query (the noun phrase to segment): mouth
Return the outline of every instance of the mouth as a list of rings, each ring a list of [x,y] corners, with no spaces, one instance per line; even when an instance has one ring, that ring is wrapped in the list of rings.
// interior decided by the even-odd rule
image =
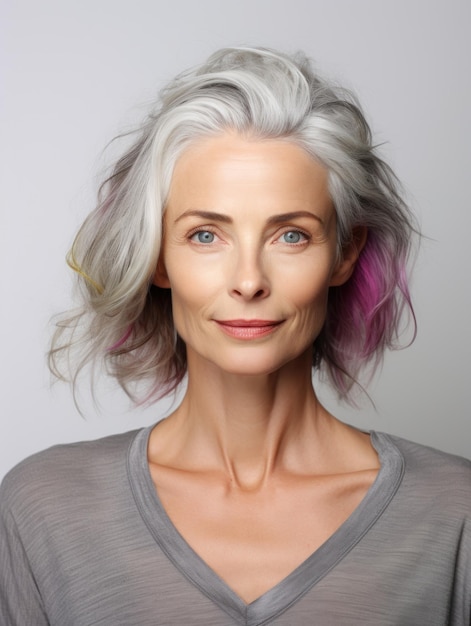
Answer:
[[[234,320],[214,320],[224,333],[235,338],[249,340],[266,336],[274,332],[284,321],[252,319],[248,320],[240,319]]]

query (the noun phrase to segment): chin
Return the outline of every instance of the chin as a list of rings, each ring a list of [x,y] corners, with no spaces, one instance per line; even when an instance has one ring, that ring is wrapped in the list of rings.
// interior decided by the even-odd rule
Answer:
[[[230,374],[242,376],[260,376],[269,375],[284,368],[294,368],[305,367],[305,363],[308,362],[311,368],[312,359],[305,360],[306,349],[282,357],[279,355],[267,355],[250,353],[246,351],[242,354],[238,355],[231,354],[225,359],[221,359],[212,362],[222,370]]]

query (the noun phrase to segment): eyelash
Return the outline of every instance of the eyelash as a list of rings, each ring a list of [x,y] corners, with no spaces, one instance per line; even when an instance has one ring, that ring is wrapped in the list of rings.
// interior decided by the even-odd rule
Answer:
[[[302,240],[298,242],[292,243],[282,242],[291,247],[301,246],[306,244],[312,238],[309,234],[302,230],[298,228],[288,228],[279,235],[275,241],[279,241],[285,234],[292,233],[301,234]],[[188,233],[187,237],[195,243],[199,244],[203,246],[209,245],[202,242],[194,241],[193,237],[199,233],[203,233],[207,232],[213,234],[216,238],[217,236],[216,230],[209,226],[200,227],[194,229]]]
[[[210,227],[200,227],[193,229],[187,236],[189,240],[193,240],[192,238],[199,233],[202,233],[207,232],[212,234],[216,237],[217,235],[214,229]],[[194,243],[196,243],[202,245],[208,245],[201,242],[194,241]]]
[[[289,233],[293,233],[301,235],[302,240],[294,243],[282,242],[292,247],[305,245],[311,238],[309,234],[298,228],[288,228],[278,236],[277,241],[281,238]]]

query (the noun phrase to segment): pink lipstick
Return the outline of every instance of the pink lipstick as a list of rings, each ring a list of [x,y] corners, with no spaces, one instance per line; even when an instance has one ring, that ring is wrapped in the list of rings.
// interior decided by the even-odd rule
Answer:
[[[223,331],[228,335],[235,338],[245,340],[249,340],[267,336],[276,330],[282,323],[282,321],[264,320],[254,319],[248,320],[239,319],[235,320],[214,320]]]

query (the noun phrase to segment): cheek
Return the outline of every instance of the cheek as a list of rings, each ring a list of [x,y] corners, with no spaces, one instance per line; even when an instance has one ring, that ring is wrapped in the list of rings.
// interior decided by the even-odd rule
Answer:
[[[324,324],[327,310],[328,296],[328,287],[321,289],[321,291],[317,290],[313,292],[306,289],[302,295],[300,294],[296,301],[293,299],[292,301],[295,305],[297,312],[298,321],[301,331],[310,335],[317,335]]]
[[[175,248],[169,250],[166,264],[166,268],[174,300],[186,303],[188,307],[204,305],[223,289],[225,281],[224,262],[218,255],[210,254],[196,254],[184,248]]]
[[[285,269],[282,277],[280,283],[288,299],[301,308],[308,307],[317,303],[321,304],[327,301],[331,274],[330,264],[322,263],[317,259],[311,259],[310,261],[299,266]]]
[[[285,280],[284,300],[297,311],[296,319],[297,333],[300,342],[306,341],[309,343],[313,342],[320,332],[324,324],[327,310],[330,277],[331,271],[316,272],[306,271],[299,271],[297,279]]]
[[[203,315],[208,306],[212,301],[215,293],[221,291],[216,286],[215,276],[209,271],[204,271],[199,267],[195,267],[195,263],[181,263],[168,267],[167,270],[171,288],[173,312],[175,323],[183,333],[184,327],[193,328],[197,326],[198,319]]]

